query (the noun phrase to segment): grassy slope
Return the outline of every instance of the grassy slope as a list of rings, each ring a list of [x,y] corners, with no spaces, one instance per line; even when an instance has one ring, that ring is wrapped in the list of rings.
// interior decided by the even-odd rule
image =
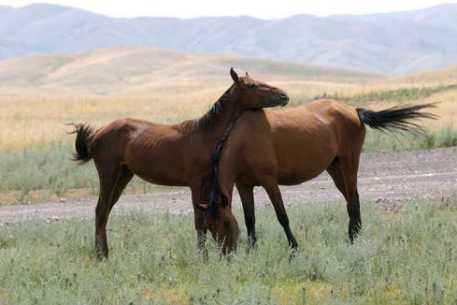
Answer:
[[[247,253],[244,232],[238,253],[229,260],[220,257],[213,243],[209,244],[209,259],[206,263],[196,252],[196,239],[191,216],[154,215],[134,214],[129,217],[113,217],[109,227],[111,260],[99,264],[94,260],[92,220],[69,220],[50,224],[36,222],[0,227],[0,304],[181,304],[381,304],[453,304],[457,298],[457,251],[457,224],[454,220],[457,209],[454,201],[441,203],[414,202],[399,212],[387,212],[367,202],[362,206],[365,228],[361,237],[352,246],[346,242],[347,216],[343,205],[302,206],[289,209],[292,227],[298,239],[300,248],[295,258],[289,263],[286,240],[271,208],[259,210],[258,219],[259,244],[257,250]]]
[[[456,82],[457,78],[457,66],[450,66],[450,67],[442,69],[435,70],[422,72],[404,76],[396,77],[389,80],[389,82],[393,83],[414,84],[423,83],[446,84],[451,84]]]

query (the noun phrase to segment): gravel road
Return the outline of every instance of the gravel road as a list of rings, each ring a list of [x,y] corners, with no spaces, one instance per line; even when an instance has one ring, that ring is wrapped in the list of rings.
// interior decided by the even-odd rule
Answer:
[[[387,207],[414,199],[434,200],[451,198],[457,196],[457,147],[450,148],[420,151],[393,153],[366,153],[362,154],[359,173],[359,191],[361,202],[369,200],[379,202]],[[43,219],[49,221],[73,217],[93,217],[96,202],[96,198],[86,198],[76,201],[61,203],[44,203],[25,205],[0,206],[0,224],[4,224],[31,219]],[[159,192],[143,195],[123,195],[112,212],[117,214],[138,210],[149,213],[164,212],[175,214],[184,214],[192,212],[189,190],[184,188],[177,191]],[[305,204],[340,201],[344,202],[341,194],[337,191],[328,175],[324,173],[315,179],[301,185],[281,188],[286,205],[295,204]],[[263,188],[256,188],[256,201],[257,207],[270,205]],[[239,205],[239,197],[235,195],[235,205]]]

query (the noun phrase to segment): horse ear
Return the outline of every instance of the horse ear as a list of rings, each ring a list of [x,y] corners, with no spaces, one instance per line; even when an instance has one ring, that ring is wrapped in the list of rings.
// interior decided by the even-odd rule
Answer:
[[[237,83],[239,82],[239,78],[238,75],[233,68],[233,66],[230,70],[230,74],[234,82]]]
[[[250,78],[248,72],[245,72],[245,74],[246,78]]]

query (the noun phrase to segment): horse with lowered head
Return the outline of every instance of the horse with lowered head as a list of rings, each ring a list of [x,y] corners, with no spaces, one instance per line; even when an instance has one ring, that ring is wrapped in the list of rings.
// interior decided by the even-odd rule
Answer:
[[[99,199],[95,211],[95,241],[96,251],[99,258],[108,257],[108,249],[106,227],[110,211],[131,179],[135,175],[151,183],[170,186],[187,186],[191,189],[194,208],[195,227],[198,234],[198,244],[202,248],[205,241],[207,228],[205,212],[195,208],[199,202],[205,201],[202,190],[208,175],[211,153],[226,130],[230,128],[243,111],[288,104],[288,97],[284,91],[253,79],[246,73],[246,77],[239,77],[232,68],[229,72],[234,82],[230,87],[204,116],[198,119],[185,121],[179,124],[171,125],[157,124],[129,118],[117,120],[102,128],[95,130],[87,125],[81,124],[75,125],[76,141],[75,140],[76,153],[74,159],[82,164],[93,159],[98,173],[100,185]],[[213,233],[213,235],[229,235],[237,238],[239,233],[235,218],[231,218],[229,226]],[[231,245],[236,243],[226,240]],[[232,232],[225,232],[228,228]]]
[[[220,226],[222,222],[227,226],[232,224],[231,204],[234,185],[236,184],[242,203],[250,245],[255,245],[256,238],[253,187],[262,186],[266,191],[273,205],[279,222],[284,230],[291,248],[297,248],[297,242],[290,228],[288,216],[284,207],[279,185],[296,185],[314,178],[322,172],[327,171],[346,201],[349,218],[348,234],[351,242],[355,239],[362,226],[357,181],[359,162],[365,137],[365,125],[383,131],[392,131],[419,132],[424,131],[414,120],[424,118],[433,119],[437,116],[421,110],[435,106],[430,104],[394,107],[379,111],[356,108],[339,102],[328,100],[318,100],[304,106],[278,111],[246,111],[237,122],[223,150],[219,149],[214,158],[220,161],[212,165],[213,188],[210,192],[210,202],[200,204],[201,209],[208,209],[208,224],[210,228]],[[236,242],[238,240],[228,235],[217,238]],[[234,249],[236,245],[229,245],[229,249]]]

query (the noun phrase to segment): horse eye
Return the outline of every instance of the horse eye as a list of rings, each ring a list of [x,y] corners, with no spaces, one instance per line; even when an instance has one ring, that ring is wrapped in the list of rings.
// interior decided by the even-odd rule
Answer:
[[[257,84],[250,84],[248,87],[253,89],[254,88],[258,87],[255,85]]]

